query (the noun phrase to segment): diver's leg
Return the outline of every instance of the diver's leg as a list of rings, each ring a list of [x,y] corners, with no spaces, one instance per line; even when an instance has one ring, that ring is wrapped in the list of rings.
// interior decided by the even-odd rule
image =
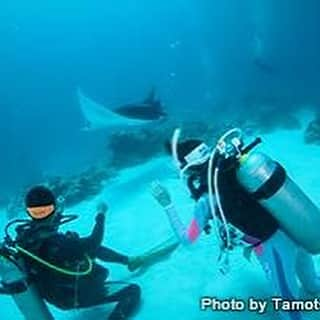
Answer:
[[[140,287],[137,285],[118,282],[107,282],[106,285],[107,291],[107,295],[104,299],[105,303],[113,302],[117,302],[116,306],[110,315],[108,319],[111,320],[123,320],[128,318],[134,311],[138,306],[140,301],[141,291]]]
[[[77,308],[86,308],[113,302],[117,303],[115,307],[111,313],[108,319],[113,320],[120,320],[127,319],[139,305],[140,299],[141,291],[139,286],[134,284],[130,284],[123,282],[105,282],[105,283],[94,285],[96,284],[89,284],[79,292]]]
[[[320,279],[316,272],[312,255],[303,249],[301,247],[298,251],[296,263],[296,271],[300,281],[305,294],[309,294],[314,295],[320,293]]]
[[[273,297],[278,297],[287,300],[296,300],[299,296],[299,287],[296,275],[295,265],[296,267],[296,259],[298,248],[294,242],[281,231],[279,231],[268,240],[263,243],[262,249],[257,256],[266,274],[273,286]],[[300,320],[304,319],[303,314],[299,312],[281,312],[277,311],[281,319],[285,320],[294,319]]]

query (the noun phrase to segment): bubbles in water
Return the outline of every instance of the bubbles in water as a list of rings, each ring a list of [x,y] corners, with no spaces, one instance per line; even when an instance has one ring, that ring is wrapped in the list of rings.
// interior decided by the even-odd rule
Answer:
[[[180,47],[181,42],[178,40],[175,41],[170,44],[170,48],[172,49],[176,49],[179,45]]]

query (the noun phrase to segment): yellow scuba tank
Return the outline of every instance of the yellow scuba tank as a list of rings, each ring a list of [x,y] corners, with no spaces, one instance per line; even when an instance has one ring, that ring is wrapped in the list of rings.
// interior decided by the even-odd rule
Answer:
[[[45,303],[38,294],[37,289],[33,285],[28,282],[27,276],[24,270],[22,263],[15,260],[14,257],[6,253],[0,252],[0,275],[1,283],[4,289],[11,295],[14,300],[16,305],[26,320],[34,320],[38,319],[45,320],[54,320],[54,319]]]
[[[287,174],[284,168],[278,163],[263,153],[250,153],[243,155],[240,159],[237,174],[238,181],[256,200],[272,214],[286,233],[298,244],[311,253],[315,254],[320,252],[320,234],[319,230],[320,220],[320,210],[306,195],[292,179]]]

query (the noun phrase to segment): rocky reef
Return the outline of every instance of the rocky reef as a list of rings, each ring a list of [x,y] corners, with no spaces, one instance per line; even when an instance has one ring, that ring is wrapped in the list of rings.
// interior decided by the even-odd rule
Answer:
[[[251,118],[246,122],[246,126],[251,128],[253,130],[262,133],[270,133],[278,129],[293,130],[301,129],[301,124],[297,117],[294,114],[280,115],[273,116],[273,113],[267,113],[263,114],[260,114]]]
[[[179,125],[172,122],[168,122],[163,125],[150,128],[133,128],[133,129],[115,133],[108,138],[107,145],[107,149],[110,154],[110,165],[117,170],[139,164],[147,161],[151,158],[164,153],[165,149],[164,148],[165,141],[170,140],[174,130]],[[187,124],[182,125],[183,132],[188,134],[188,136],[193,136],[200,137],[209,132],[208,125],[201,123],[192,122]]]
[[[107,139],[106,149],[110,156],[109,161],[110,166],[116,170],[119,170],[123,168],[132,166],[146,161],[150,158],[157,155],[161,152],[162,139],[160,136],[161,129],[157,128],[150,130],[143,128],[139,129],[124,130],[114,133]]]
[[[79,202],[87,199],[98,194],[104,186],[104,181],[113,177],[117,174],[112,168],[111,170],[106,166],[94,166],[77,175],[66,177],[58,176],[49,178],[45,183],[57,196],[63,196],[66,206],[71,206]]]
[[[63,177],[61,176],[51,176],[46,178],[41,184],[42,184],[50,188],[57,197],[62,196],[64,200],[64,205],[68,207],[76,204],[80,202],[96,195],[102,190],[105,181],[116,176],[116,171],[103,163],[98,165],[93,166],[78,174]],[[12,198],[7,206],[7,217],[9,220],[17,217],[22,212],[25,210],[24,205],[24,199],[26,191],[31,187],[27,186],[20,192],[19,192]]]
[[[245,127],[249,127],[260,133],[269,133],[279,129],[292,130],[301,129],[301,124],[298,118],[297,113],[301,107],[293,103],[288,106],[283,100],[269,97],[263,99],[249,96],[244,99],[244,103],[243,112],[239,112],[239,120],[241,119]]]
[[[295,129],[301,126],[294,114],[280,114],[275,117],[272,108],[261,109],[257,112],[250,113],[250,117],[242,116],[230,116],[228,120],[222,119],[222,115],[216,113],[208,114],[205,119],[199,120],[187,120],[179,122],[172,120],[148,127],[132,127],[125,130],[112,133],[107,139],[105,157],[96,164],[80,173],[69,176],[48,176],[43,179],[42,183],[50,188],[58,196],[63,196],[66,206],[71,206],[98,194],[104,186],[104,182],[116,176],[121,169],[144,163],[154,157],[165,154],[165,150],[164,146],[166,141],[170,141],[175,128],[182,128],[182,134],[181,139],[194,138],[202,139],[211,145],[215,143],[219,137],[229,129],[239,127],[249,134],[255,134],[268,132],[277,128]],[[16,217],[19,212],[23,212],[23,200],[25,191],[31,186],[25,186],[22,191],[12,198],[7,208],[7,215],[9,219]],[[309,124],[305,138],[307,143],[320,143],[320,117]]]
[[[202,139],[210,144],[217,140],[226,130],[233,128],[236,126],[243,126],[244,122],[237,121],[224,122],[192,121],[185,121],[182,123],[178,123],[173,121],[169,121],[164,124],[150,128],[132,128],[132,129],[112,134],[108,139],[106,147],[110,155],[109,163],[112,168],[118,170],[139,164],[147,161],[151,158],[165,153],[165,149],[164,146],[166,141],[170,141],[175,128],[182,128],[182,134],[181,139],[194,138]]]
[[[304,140],[306,144],[313,144],[320,145],[320,114],[318,114],[315,119],[312,120],[307,127],[304,133]]]

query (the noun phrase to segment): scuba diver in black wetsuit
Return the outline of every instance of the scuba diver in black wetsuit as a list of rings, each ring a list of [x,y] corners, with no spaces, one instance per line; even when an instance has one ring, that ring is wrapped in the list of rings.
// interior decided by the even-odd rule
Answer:
[[[105,215],[108,207],[104,204],[99,205],[94,228],[88,237],[80,237],[77,233],[69,231],[65,233],[59,232],[59,227],[75,217],[64,216],[59,212],[56,198],[50,190],[42,186],[36,186],[29,191],[25,200],[27,211],[32,220],[17,227],[16,231],[17,235],[15,240],[6,239],[17,251],[19,261],[24,263],[22,269],[27,275],[24,284],[33,284],[40,297],[59,308],[65,310],[76,308],[84,308],[113,302],[117,303],[108,319],[113,320],[127,319],[139,305],[140,299],[140,289],[139,285],[120,282],[107,282],[109,271],[101,265],[95,262],[96,257],[106,262],[113,262],[128,266],[129,270],[135,268],[135,264],[139,265],[136,260],[140,257],[130,258],[111,249],[101,245],[104,236],[105,226]],[[23,285],[14,284],[10,287],[3,286],[0,293],[18,294],[24,291]],[[9,248],[5,254],[11,260],[12,253]],[[40,319],[53,319],[44,316]],[[7,250],[4,246],[2,254]]]

